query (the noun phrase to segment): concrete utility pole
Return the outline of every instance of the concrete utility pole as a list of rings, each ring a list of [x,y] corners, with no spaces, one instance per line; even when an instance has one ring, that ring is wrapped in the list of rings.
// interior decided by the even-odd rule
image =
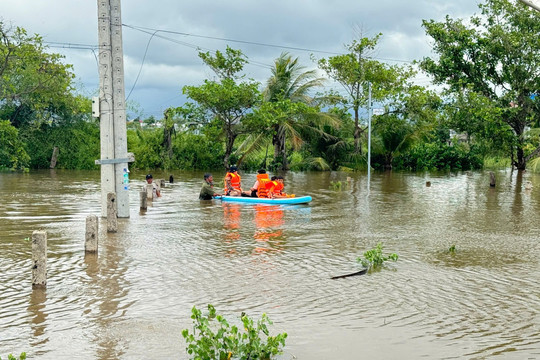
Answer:
[[[368,108],[367,106],[368,114],[368,156],[367,160],[368,174],[368,190],[370,186],[371,161],[371,135],[372,103],[372,86],[371,82],[368,82]]]
[[[129,178],[128,163],[134,159],[128,159],[124,80],[122,36],[121,7],[120,0],[98,0],[99,77],[100,81],[99,109],[101,149],[101,159],[95,162],[101,165],[101,216],[107,216],[107,193],[116,193],[118,217],[129,218]]]
[[[521,2],[534,9],[538,11],[540,11],[540,1],[536,0],[520,0]]]

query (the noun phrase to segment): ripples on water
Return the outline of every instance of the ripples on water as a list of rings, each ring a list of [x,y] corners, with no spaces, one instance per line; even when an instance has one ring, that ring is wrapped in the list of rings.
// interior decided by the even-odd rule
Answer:
[[[139,358],[187,358],[180,330],[191,327],[190,307],[204,308],[210,302],[232,322],[243,310],[256,319],[265,311],[274,322],[271,332],[289,332],[284,359],[430,358],[481,359],[497,355],[511,359],[540,358],[540,291],[537,284],[539,277],[540,201],[540,177],[528,173],[525,180],[509,172],[498,173],[498,188],[490,190],[488,173],[443,174],[374,174],[369,192],[364,174],[325,173],[288,173],[285,180],[290,193],[313,195],[311,205],[283,206],[248,205],[197,201],[202,173],[175,173],[176,183],[165,186],[162,198],[153,202],[146,213],[138,213],[138,194],[144,174],[132,175],[130,219],[119,219],[119,232],[107,235],[105,220],[101,219],[99,255],[84,255],[85,218],[90,214],[100,214],[99,173],[48,171],[29,174],[0,174],[0,188],[4,204],[0,214],[0,356],[23,351],[36,358],[124,359]],[[48,232],[48,283],[46,291],[30,289],[31,243],[25,240],[38,228]],[[399,253],[400,260],[379,272],[336,280],[329,277],[358,271],[357,256],[383,241],[386,251]],[[338,191],[330,190],[330,181],[343,180],[352,175],[352,181]],[[523,189],[524,180],[533,182],[533,190]],[[254,174],[245,174],[245,185],[254,180]],[[457,248],[453,255],[448,250],[452,244]]]

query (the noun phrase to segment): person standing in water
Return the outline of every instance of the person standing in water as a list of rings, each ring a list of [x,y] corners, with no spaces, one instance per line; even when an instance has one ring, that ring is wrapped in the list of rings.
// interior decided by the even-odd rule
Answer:
[[[146,177],[147,186],[152,186],[153,198],[160,197],[161,197],[160,189],[158,188],[157,184],[153,182],[153,177],[151,174],[147,174]]]
[[[212,174],[207,173],[206,175],[205,173],[203,178],[204,180],[200,193],[199,198],[201,200],[211,200],[215,197],[216,197],[221,195],[219,194],[214,191],[213,184],[213,178]]]

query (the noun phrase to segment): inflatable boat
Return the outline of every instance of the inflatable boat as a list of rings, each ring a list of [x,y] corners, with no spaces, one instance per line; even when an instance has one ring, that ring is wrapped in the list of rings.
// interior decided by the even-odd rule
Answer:
[[[233,202],[251,203],[270,204],[301,204],[308,203],[312,200],[311,196],[288,197],[286,198],[275,198],[273,199],[267,198],[245,197],[235,196],[223,196],[215,199],[221,199],[222,201]]]

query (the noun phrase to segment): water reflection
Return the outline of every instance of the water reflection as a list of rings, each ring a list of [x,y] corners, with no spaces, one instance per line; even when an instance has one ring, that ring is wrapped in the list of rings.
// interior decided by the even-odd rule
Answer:
[[[227,244],[239,239],[240,239],[240,233],[239,231],[241,223],[241,211],[242,205],[240,204],[228,202],[222,202],[223,212],[223,226],[225,230],[224,236]],[[235,250],[231,248],[230,252],[234,252]]]
[[[93,331],[93,342],[97,343],[96,354],[96,359],[116,359],[124,355],[127,344],[116,327],[118,318],[124,316],[131,303],[126,301],[131,285],[126,276],[128,269],[124,262],[126,254],[122,245],[122,239],[116,234],[106,233],[103,228],[106,227],[106,220],[102,220],[100,224],[100,235],[101,241],[99,255],[88,253],[84,255],[85,272],[87,276],[85,280],[86,286],[90,287],[92,294],[87,298],[81,316],[91,323],[90,327]],[[118,232],[125,232],[125,221],[119,221],[119,227]]]
[[[33,339],[32,346],[41,345],[47,343],[49,339],[46,335],[46,328],[47,326],[46,321],[48,316],[46,311],[44,311],[46,307],[47,295],[45,288],[34,288],[31,293],[30,298],[29,305],[27,310],[32,316],[31,320],[31,324]]]
[[[283,236],[283,230],[281,227],[284,223],[284,212],[281,206],[261,204],[257,204],[253,206],[255,212],[254,219],[255,227],[254,240],[258,243],[254,250],[257,253],[281,251],[280,250],[283,246],[284,239]]]

